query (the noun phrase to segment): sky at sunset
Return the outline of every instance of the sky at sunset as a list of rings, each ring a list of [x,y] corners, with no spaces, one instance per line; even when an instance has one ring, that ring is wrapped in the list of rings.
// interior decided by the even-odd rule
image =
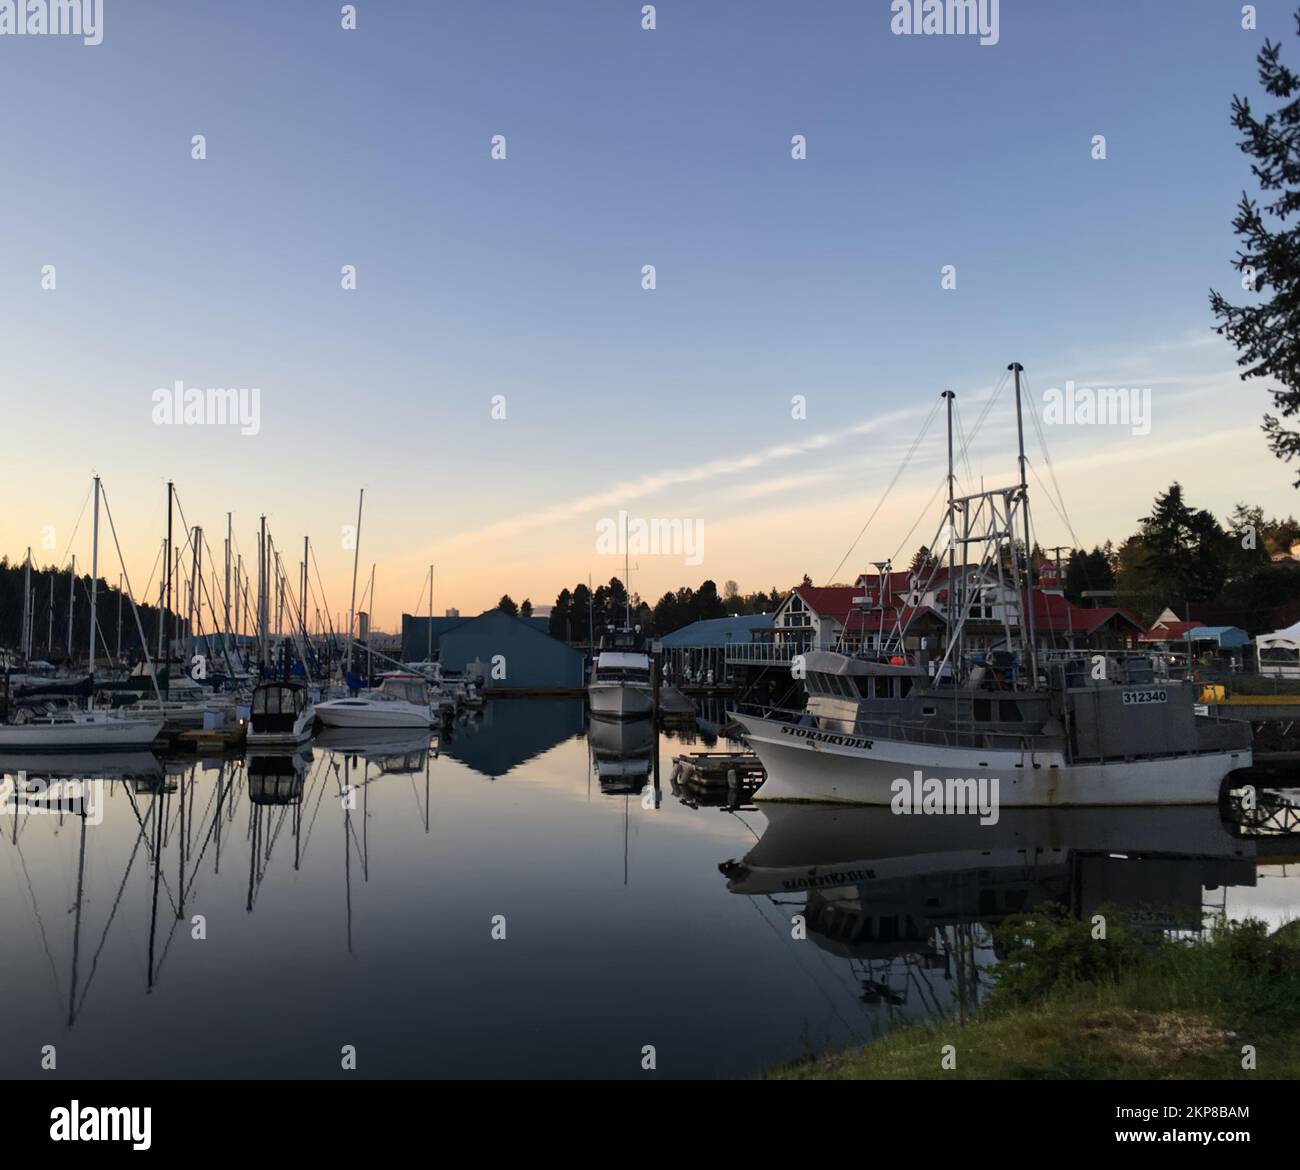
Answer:
[[[543,606],[577,581],[622,576],[623,558],[597,554],[597,523],[618,516],[702,521],[703,557],[634,555],[631,587],[647,599],[707,577],[749,590],[830,581],[944,389],[954,389],[966,433],[1013,359],[1026,366],[1026,407],[1042,415],[1047,390],[1075,385],[1149,389],[1150,427],[1043,422],[1065,516],[1033,428],[1027,432],[1037,536],[1043,546],[1122,540],[1172,479],[1221,518],[1240,500],[1280,515],[1296,511],[1292,471],[1269,454],[1258,425],[1270,402],[1264,384],[1240,382],[1231,349],[1211,332],[1210,287],[1242,300],[1230,222],[1250,171],[1227,118],[1233,92],[1257,97],[1254,58],[1267,35],[1300,61],[1291,2],[1259,3],[1259,31],[1240,28],[1240,4],[1001,3],[999,41],[893,35],[887,0],[804,5],[765,0],[658,4],[656,29],[642,30],[639,2],[358,3],[358,28],[341,29],[338,3],[105,4],[102,45],[61,37],[0,37],[0,157],[4,162],[0,273],[2,435],[0,553],[45,564],[90,560],[89,519],[73,532],[94,472],[101,474],[136,593],[143,593],[165,529],[166,480],[219,556],[229,511],[247,563],[263,512],[294,577],[303,535],[310,533],[331,610],[346,613],[353,556],[341,537],[365,488],[360,572],[376,565],[376,620],[391,629],[419,600],[428,563],[436,562],[434,608],[478,612],[505,594]],[[945,473],[941,415],[837,579],[849,581],[876,559],[911,556],[940,520],[934,509],[913,529]],[[259,428],[155,423],[154,390],[174,385],[259,389]],[[1014,406],[1005,388],[959,469],[970,488],[1014,479]],[[119,564],[105,528],[100,575],[115,582]],[[807,159],[791,158],[792,136],[806,135]]]

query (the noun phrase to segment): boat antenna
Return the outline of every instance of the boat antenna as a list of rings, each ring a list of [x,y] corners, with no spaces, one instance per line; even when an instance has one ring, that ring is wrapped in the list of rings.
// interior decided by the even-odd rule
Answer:
[[[1024,366],[1014,361],[1008,368],[1014,375],[1020,482],[1019,483],[1024,535],[1025,563],[1025,627],[1028,642],[1027,651],[1030,673],[1030,688],[1037,687],[1036,639],[1033,606],[1033,569],[1027,482],[1027,461],[1025,453],[1021,395],[1021,375]]]

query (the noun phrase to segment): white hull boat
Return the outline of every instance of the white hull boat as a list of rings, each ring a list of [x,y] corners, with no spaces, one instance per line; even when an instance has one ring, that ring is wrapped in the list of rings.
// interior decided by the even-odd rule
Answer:
[[[137,751],[148,748],[163,730],[163,718],[128,718],[114,713],[93,711],[89,712],[69,712],[37,717],[24,722],[0,726],[0,751]]]
[[[391,675],[384,678],[380,687],[371,692],[351,697],[328,700],[316,706],[316,715],[324,726],[334,728],[406,728],[411,729],[430,728],[439,722],[438,703],[430,701],[428,684],[424,678],[413,675]]]
[[[588,687],[588,696],[591,710],[593,714],[623,718],[653,714],[654,708],[653,694],[649,685],[593,681]]]
[[[964,782],[963,792],[978,792],[964,781],[993,781],[999,807],[1049,807],[1179,805],[1213,804],[1219,800],[1222,784],[1232,771],[1252,765],[1251,748],[1128,760],[1070,764],[1064,750],[981,750],[882,740],[738,713],[736,717],[769,776],[754,796],[762,801],[804,801],[893,806],[899,793],[924,793],[924,781]]]

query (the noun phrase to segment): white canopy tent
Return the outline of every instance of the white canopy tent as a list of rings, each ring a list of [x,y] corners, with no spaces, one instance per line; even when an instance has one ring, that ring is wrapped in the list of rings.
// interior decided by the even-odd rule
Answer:
[[[1300,677],[1300,622],[1285,629],[1257,636],[1255,640],[1259,673],[1287,677]]]

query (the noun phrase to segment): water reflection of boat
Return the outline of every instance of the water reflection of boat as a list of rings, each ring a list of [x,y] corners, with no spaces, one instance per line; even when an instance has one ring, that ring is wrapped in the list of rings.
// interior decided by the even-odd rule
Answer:
[[[246,767],[250,803],[257,805],[283,805],[296,804],[301,801],[306,776],[313,758],[310,748],[293,751],[263,751],[247,756]]]
[[[314,745],[338,753],[361,756],[370,759],[407,755],[428,750],[431,743],[431,733],[427,728],[415,731],[409,728],[359,728],[327,727],[315,737]]]
[[[588,727],[588,743],[602,792],[609,794],[622,794],[639,792],[644,788],[652,771],[655,746],[655,725],[650,717],[629,719],[600,718],[593,714]]]
[[[138,750],[127,752],[62,752],[57,754],[5,752],[0,753],[0,774],[25,772],[31,775],[52,778],[134,779],[162,776],[162,763],[152,752]]]
[[[841,942],[890,943],[919,938],[935,925],[960,921],[992,922],[1046,900],[1061,901],[1077,914],[1088,915],[1102,904],[1161,907],[1166,928],[1200,929],[1202,889],[1207,886],[1254,884],[1255,848],[1253,841],[1232,836],[1214,808],[1004,810],[996,825],[981,825],[977,819],[957,816],[899,817],[885,809],[806,806],[768,807],[768,828],[743,860],[722,865],[730,891],[745,894],[809,894],[810,925],[828,916],[841,919],[833,936]]]

